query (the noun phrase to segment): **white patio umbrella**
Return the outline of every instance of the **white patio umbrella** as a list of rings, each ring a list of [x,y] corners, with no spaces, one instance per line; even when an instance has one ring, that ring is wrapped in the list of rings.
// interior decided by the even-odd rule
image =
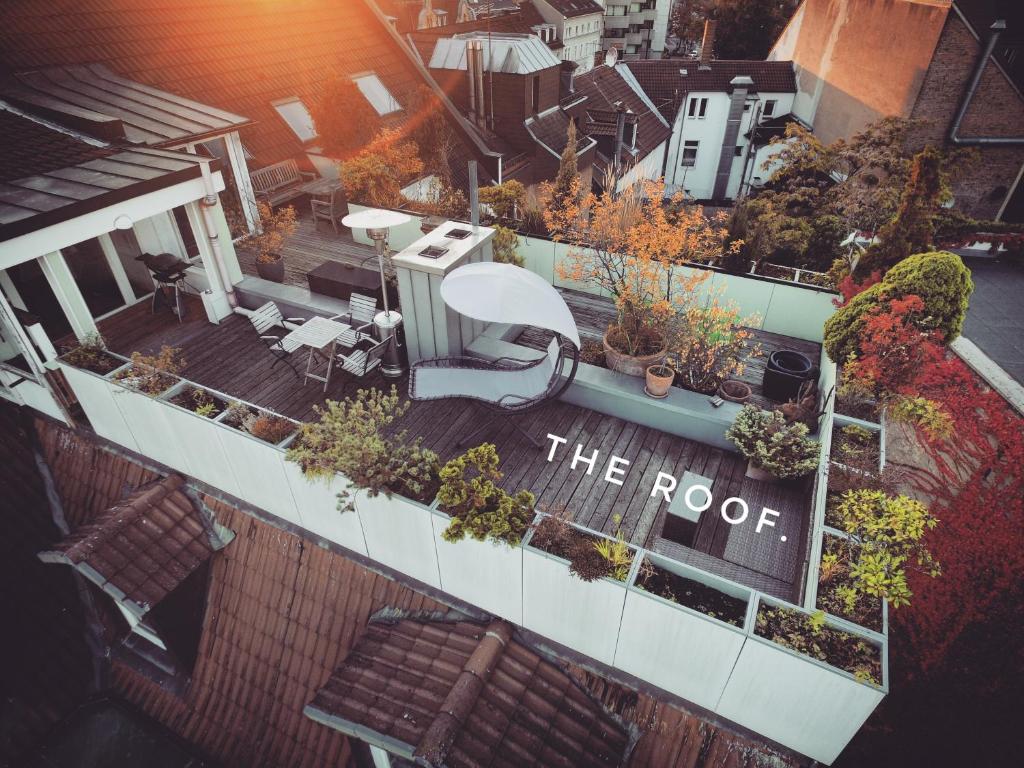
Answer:
[[[578,350],[581,346],[578,329],[571,313],[563,298],[549,282],[529,270],[509,264],[489,262],[477,262],[458,267],[444,278],[439,290],[446,304],[460,314],[482,321],[535,326],[555,332],[572,341]]]

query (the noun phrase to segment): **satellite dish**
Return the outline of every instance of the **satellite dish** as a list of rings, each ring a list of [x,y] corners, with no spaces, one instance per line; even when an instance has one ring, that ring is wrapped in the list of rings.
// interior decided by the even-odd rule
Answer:
[[[611,67],[615,66],[617,62],[618,58],[618,50],[615,46],[611,46],[606,52],[605,61],[605,65]]]

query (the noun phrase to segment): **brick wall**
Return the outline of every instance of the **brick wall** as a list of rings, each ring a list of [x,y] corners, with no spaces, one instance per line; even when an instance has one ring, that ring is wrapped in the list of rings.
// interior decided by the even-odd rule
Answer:
[[[943,145],[987,36],[980,43],[957,13],[950,11],[911,115],[924,122],[911,141],[915,148],[926,143]],[[978,147],[979,158],[953,186],[958,208],[975,217],[994,218],[1005,200],[1024,161],[1024,146]],[[991,60],[985,68],[981,81],[959,131],[960,137],[998,137],[1024,134],[1024,99]]]

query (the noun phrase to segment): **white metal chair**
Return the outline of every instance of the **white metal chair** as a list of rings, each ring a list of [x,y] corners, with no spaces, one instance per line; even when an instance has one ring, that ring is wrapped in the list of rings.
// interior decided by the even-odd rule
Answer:
[[[250,314],[248,319],[276,359],[271,368],[284,361],[298,378],[299,374],[290,358],[291,354],[302,346],[297,342],[288,341],[287,336],[289,330],[285,324],[286,320],[277,305],[273,301],[269,301]],[[300,324],[305,322],[305,318],[287,318],[288,322]]]
[[[339,352],[336,356],[337,362],[341,369],[349,375],[349,379],[343,387],[343,391],[349,384],[365,378],[379,370],[384,355],[390,340],[386,339],[375,343],[367,348],[354,349],[346,353]]]
[[[368,340],[373,340],[373,335],[365,331],[373,326],[373,320],[377,312],[377,302],[376,298],[356,293],[352,293],[349,299],[349,311],[332,317],[330,319],[347,323],[351,327],[337,338],[338,344],[350,349],[354,347],[359,341]]]

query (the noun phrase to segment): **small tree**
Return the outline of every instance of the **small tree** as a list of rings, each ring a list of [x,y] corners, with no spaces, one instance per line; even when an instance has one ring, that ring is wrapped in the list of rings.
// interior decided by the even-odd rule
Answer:
[[[340,76],[331,79],[325,83],[319,97],[311,103],[311,115],[314,121],[319,140],[327,152],[335,156],[346,156],[359,150],[370,143],[380,127],[380,117],[350,77]]]
[[[948,252],[933,252],[914,255],[902,261],[887,272],[882,280],[856,295],[826,321],[824,329],[824,347],[833,361],[842,364],[859,351],[859,342],[866,316],[880,304],[914,294],[923,301],[924,308],[913,317],[914,326],[923,331],[938,331],[946,344],[959,336],[973,287],[969,271],[958,255]]]
[[[371,498],[382,493],[389,497],[393,491],[421,501],[430,501],[437,484],[438,458],[434,452],[422,447],[421,437],[408,442],[406,430],[393,434],[389,433],[389,427],[406,414],[410,405],[408,401],[401,402],[396,389],[393,385],[388,394],[376,389],[359,390],[354,398],[347,398],[341,402],[328,400],[323,408],[314,405],[318,420],[303,425],[297,438],[288,450],[286,458],[298,464],[307,477],[331,479],[339,472],[358,488],[364,489]],[[339,510],[354,511],[354,498],[346,489],[338,494]]]
[[[876,269],[887,269],[914,253],[926,252],[932,246],[934,235],[934,221],[943,203],[950,199],[951,194],[943,167],[943,159],[938,150],[930,147],[915,155],[909,177],[900,198],[899,206],[892,220],[882,227],[878,234],[878,242],[868,247],[858,264],[857,271],[864,274]]]
[[[478,193],[480,202],[490,207],[497,223],[505,227],[511,226],[517,217],[517,211],[522,211],[524,207],[525,195],[525,188],[521,182],[514,180],[510,180],[498,185],[491,185],[479,188]]]
[[[245,242],[255,251],[257,263],[271,263],[278,260],[283,243],[297,230],[296,210],[291,206],[285,206],[274,210],[267,202],[258,202],[257,207],[260,219],[260,230],[248,237]]]
[[[373,142],[353,157],[340,164],[340,175],[348,200],[355,202],[384,207],[398,207],[405,201],[401,189],[424,171],[424,165],[418,154],[418,148],[412,141],[403,140],[399,132],[392,130],[384,130],[377,135]]]
[[[836,509],[843,530],[852,536],[850,540],[843,539],[837,550],[822,558],[823,567],[834,573],[849,573],[850,583],[836,588],[836,594],[851,614],[862,594],[887,599],[893,608],[909,604],[912,594],[907,582],[906,568],[914,568],[932,577],[939,575],[940,569],[923,542],[926,533],[937,526],[937,522],[920,501],[904,496],[891,497],[878,490],[862,489],[846,491]]]
[[[485,443],[448,462],[440,471],[441,484],[437,494],[440,507],[452,517],[451,522],[442,535],[449,542],[461,541],[468,534],[480,541],[489,540],[516,546],[525,534],[532,520],[535,498],[532,493],[521,489],[514,496],[497,486],[503,475],[498,469],[500,459],[493,444]]]
[[[545,183],[542,187],[542,198],[546,199],[545,222],[550,214],[553,218],[559,216],[560,212],[576,208],[582,195],[576,147],[577,143],[577,136],[574,122],[570,120],[567,129],[567,144],[562,153],[558,172],[553,185]]]
[[[421,85],[412,93],[408,110],[410,116],[406,124],[408,128],[408,137],[419,149],[420,157],[427,171],[441,178],[445,183],[450,184],[452,179],[451,164],[458,146],[458,140],[449,122],[445,108],[437,94],[427,86]]]
[[[726,437],[734,443],[739,451],[757,467],[781,479],[797,478],[809,474],[817,468],[821,444],[809,438],[807,426],[799,422],[789,423],[780,411],[766,411],[747,403],[726,432]]]
[[[495,234],[492,240],[493,258],[494,262],[512,264],[520,267],[524,266],[524,261],[517,251],[519,240],[517,233],[511,229],[498,225],[495,229]]]
[[[617,307],[617,323],[609,329],[608,343],[621,353],[634,356],[655,353],[664,346],[665,323],[675,314],[677,304],[688,301],[697,287],[711,277],[707,271],[676,269],[689,261],[713,262],[721,258],[727,236],[724,215],[706,218],[701,207],[684,205],[681,193],[665,201],[663,183],[646,181],[632,186],[616,196],[607,191],[598,196],[588,192],[578,203],[559,208],[549,207],[545,214],[546,224],[556,240],[564,240],[573,246],[567,259],[556,267],[561,278],[587,283],[612,295]]]

